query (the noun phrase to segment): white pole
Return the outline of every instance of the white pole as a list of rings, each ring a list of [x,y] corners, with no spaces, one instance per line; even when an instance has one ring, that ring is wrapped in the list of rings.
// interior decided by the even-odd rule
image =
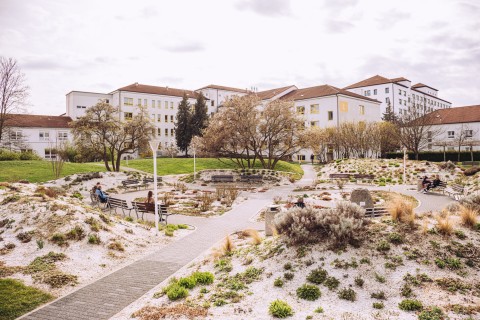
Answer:
[[[195,181],[196,175],[196,158],[195,147],[193,148],[194,162],[194,174],[193,181]]]
[[[158,206],[157,202],[158,197],[157,176],[157,150],[159,145],[159,141],[155,140],[149,142],[150,146],[152,150],[153,156],[154,177],[154,202],[155,222],[155,234],[158,235],[158,223],[159,219],[158,214]]]
[[[404,147],[403,150],[404,150],[403,165],[403,183],[405,186],[406,182],[406,147]]]

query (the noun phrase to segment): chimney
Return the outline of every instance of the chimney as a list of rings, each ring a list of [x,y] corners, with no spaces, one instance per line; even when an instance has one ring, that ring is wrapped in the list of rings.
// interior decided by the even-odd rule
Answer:
[[[138,87],[138,82],[135,82],[135,87]]]
[[[168,90],[168,88],[170,87],[166,86],[166,90]]]

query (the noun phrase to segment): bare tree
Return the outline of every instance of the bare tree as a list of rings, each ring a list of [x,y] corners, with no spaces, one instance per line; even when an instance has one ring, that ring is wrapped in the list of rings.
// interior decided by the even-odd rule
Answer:
[[[426,114],[425,109],[422,105],[418,105],[414,104],[400,116],[398,121],[400,129],[399,132],[399,140],[402,145],[415,154],[415,159],[418,160],[419,152],[427,147],[438,135],[442,133],[442,130],[432,125],[433,121],[432,114]]]
[[[2,141],[7,119],[8,119],[11,113],[17,112],[23,107],[28,96],[28,87],[25,83],[25,76],[20,70],[15,59],[11,58],[5,58],[0,56],[0,141]]]
[[[118,108],[113,106],[103,101],[101,101],[94,106],[87,109],[85,116],[81,117],[71,124],[75,138],[75,143],[82,149],[98,149],[102,155],[105,166],[108,171],[120,171],[120,165],[123,154],[132,154],[142,149],[145,149],[149,139],[153,132],[154,128],[150,121],[145,108],[139,107],[139,112],[130,119],[123,121],[119,120]]]
[[[454,140],[455,144],[458,149],[458,156],[457,161],[460,162],[461,154],[461,147],[464,146],[470,146],[473,136],[477,135],[476,134],[476,130],[474,133],[474,130],[470,129],[469,125],[464,123],[462,123],[457,129],[458,134],[455,134],[455,136]]]

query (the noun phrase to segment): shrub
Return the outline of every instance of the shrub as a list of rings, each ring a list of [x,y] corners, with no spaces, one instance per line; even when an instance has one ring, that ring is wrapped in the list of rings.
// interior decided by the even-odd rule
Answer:
[[[478,172],[480,172],[480,166],[472,166],[472,167],[465,170],[464,173],[465,176],[472,176],[476,174]]]
[[[460,217],[463,225],[472,228],[474,228],[477,223],[477,214],[474,209],[470,207],[466,207],[462,206],[460,209]]]
[[[274,223],[275,227],[278,232],[286,235],[289,242],[295,244],[315,243],[326,239],[330,239],[337,244],[347,243],[358,238],[364,231],[366,222],[364,218],[365,210],[356,204],[344,201],[338,203],[336,208],[328,209],[317,209],[310,207],[304,209],[294,208],[276,215]]]
[[[197,282],[196,278],[192,276],[188,277],[184,277],[179,279],[177,283],[179,285],[187,289],[192,289],[196,286]]]
[[[51,286],[53,288],[59,288],[63,287],[67,285],[73,285],[77,283],[78,276],[74,275],[68,274],[55,270],[52,271],[47,273],[42,276],[42,281],[47,284]]]
[[[399,304],[399,308],[404,311],[417,311],[422,309],[423,307],[422,303],[420,301],[411,299],[403,299]]]
[[[96,232],[100,231],[101,227],[100,221],[92,217],[89,218],[84,221],[86,222],[84,223],[89,224],[92,231]]]
[[[352,302],[356,300],[356,293],[353,289],[349,288],[344,288],[338,292],[338,297],[345,300],[352,301]]]
[[[385,252],[390,250],[390,245],[387,241],[383,240],[379,242],[376,249],[379,251],[384,252]]]
[[[196,280],[197,284],[205,285],[212,284],[214,280],[214,275],[210,272],[203,272],[197,271],[192,274],[192,275]]]
[[[404,284],[401,289],[400,295],[403,297],[404,297],[408,298],[412,296],[413,292],[411,288],[408,284]]]
[[[88,236],[88,243],[91,244],[100,244],[101,242],[101,240],[98,234],[93,233]]]
[[[3,205],[20,200],[20,196],[19,196],[15,194],[16,195],[11,195],[4,198],[0,204]]]
[[[395,244],[399,244],[403,243],[403,237],[399,234],[395,232],[394,232],[390,234],[389,233],[388,238],[389,242]]]
[[[270,303],[269,310],[269,314],[277,318],[285,318],[293,315],[293,312],[291,307],[285,301],[279,300],[278,299]]]
[[[379,309],[383,309],[384,307],[384,306],[383,302],[374,302],[372,306],[374,307],[372,308]]]
[[[405,223],[413,225],[415,219],[415,215],[414,210],[412,203],[408,202],[400,197],[395,197],[392,201],[387,204],[387,207],[393,221]]]
[[[288,262],[289,263],[285,263],[283,267],[285,271],[286,270],[292,270],[292,264]]]
[[[66,238],[70,240],[80,240],[84,239],[86,235],[84,230],[80,225],[76,225],[75,227],[68,232],[66,234]]]
[[[437,223],[436,228],[439,233],[444,235],[448,235],[448,236],[452,234],[454,229],[452,220],[451,220],[448,216],[444,218],[438,217],[437,219]]]
[[[364,280],[359,276],[357,276],[354,280],[355,284],[359,287],[363,287],[364,283]]]
[[[477,194],[472,194],[463,198],[459,200],[459,202],[461,205],[471,209],[475,211],[477,214],[480,213],[480,193],[475,193]]]
[[[441,320],[448,319],[441,309],[438,309],[440,308],[433,306],[435,307],[430,307],[425,310],[422,311],[418,316],[418,320]]]
[[[274,282],[274,286],[278,287],[282,287],[284,283],[282,279],[279,277],[275,279]]]
[[[297,288],[296,292],[298,297],[305,300],[312,301],[317,300],[321,295],[320,289],[317,286],[313,285],[305,284],[298,288]]]
[[[385,283],[386,281],[385,277],[380,275],[376,273],[375,272],[375,277],[376,281],[378,281],[380,283]]]
[[[38,249],[43,249],[44,245],[44,241],[42,239],[38,239],[37,241],[36,239],[36,242]]]
[[[125,249],[123,245],[120,241],[116,240],[111,242],[108,245],[108,249],[112,250],[121,251],[125,251]]]
[[[339,280],[334,277],[327,277],[324,282],[324,284],[329,290],[333,290],[337,288],[338,288],[339,284],[340,284]]]
[[[324,282],[327,277],[328,274],[327,271],[321,268],[317,268],[317,269],[312,270],[307,277],[307,279],[308,281],[316,284],[320,284]]]
[[[292,280],[294,278],[294,274],[290,272],[285,272],[284,274],[284,278],[287,280]]]
[[[65,235],[61,233],[54,233],[50,239],[50,241],[60,246],[67,246],[68,244],[67,240]]]
[[[384,292],[382,291],[378,291],[380,292],[375,292],[371,294],[371,298],[382,300],[386,300],[386,297]]]
[[[323,313],[324,311],[325,310],[321,307],[319,307],[315,309],[314,312],[317,313]]]
[[[17,239],[21,241],[23,243],[27,243],[31,241],[33,234],[33,232],[21,232],[16,235]]]
[[[174,283],[176,284],[171,285],[166,293],[169,300],[174,301],[184,298],[188,296],[188,291],[185,287],[178,285],[180,284]]]

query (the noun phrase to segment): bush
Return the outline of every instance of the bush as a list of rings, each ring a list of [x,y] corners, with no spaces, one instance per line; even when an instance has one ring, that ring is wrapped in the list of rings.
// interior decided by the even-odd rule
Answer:
[[[317,269],[312,270],[307,277],[307,279],[308,281],[316,284],[320,284],[324,282],[327,277],[328,274],[327,271],[321,268],[317,268]]]
[[[279,287],[283,287],[284,283],[282,279],[279,277],[275,279],[274,282],[274,286]]]
[[[463,225],[470,228],[474,228],[477,223],[477,214],[473,208],[469,207],[462,206],[460,209],[460,217]]]
[[[357,276],[354,280],[355,284],[359,287],[363,287],[364,283],[364,280],[359,276]]]
[[[376,249],[379,251],[384,252],[385,252],[390,250],[390,245],[387,241],[383,240],[379,242]]]
[[[270,303],[269,310],[269,314],[277,318],[285,318],[293,315],[293,312],[291,307],[285,301],[279,300],[278,299]]]
[[[356,300],[356,293],[353,289],[349,288],[344,288],[338,292],[338,297],[345,300],[352,301],[352,302]]]
[[[283,267],[285,271],[286,270],[292,270],[292,264],[290,263],[285,263]]]
[[[120,241],[116,240],[111,242],[110,242],[107,247],[108,249],[112,250],[121,251],[121,252],[125,251],[125,249],[123,245]]]
[[[297,288],[296,292],[298,297],[305,300],[312,301],[317,300],[321,295],[320,289],[317,286],[313,285],[305,284],[298,288]]]
[[[0,161],[5,161],[20,160],[20,153],[7,150],[8,149],[0,149]]]
[[[66,238],[70,240],[80,240],[84,239],[86,235],[84,230],[80,225],[76,225],[75,227],[68,232],[66,234]]]
[[[480,166],[472,166],[472,167],[465,170],[464,173],[465,176],[472,176],[476,174],[478,172],[480,172]]]
[[[420,152],[418,155],[418,160],[428,161],[435,162],[440,162],[444,161],[444,152],[438,152],[429,151],[425,152]],[[458,152],[454,151],[446,151],[445,154],[445,160],[454,162],[458,162]],[[386,153],[385,157],[389,159],[393,159],[398,158],[403,159],[403,152],[399,153]],[[471,161],[471,152],[460,152],[460,161]],[[407,152],[408,159],[415,159],[415,154],[412,152]],[[477,160],[480,156],[480,152],[474,150],[473,155]]]
[[[169,299],[169,300],[174,301],[184,298],[188,296],[188,291],[185,287],[181,286],[178,284],[174,284],[170,286],[166,294]]]
[[[389,233],[388,238],[389,242],[395,244],[399,244],[403,243],[403,239],[401,235],[395,232],[394,232],[390,234]]]
[[[196,280],[197,284],[204,285],[212,284],[214,280],[214,275],[210,272],[203,272],[197,271],[192,274],[192,275]]]
[[[386,300],[386,297],[384,292],[382,291],[378,291],[380,292],[375,292],[371,294],[371,298],[382,300]]]
[[[88,237],[88,243],[91,244],[99,244],[101,243],[101,239],[100,239],[99,235],[94,233],[95,234],[90,234]]]
[[[440,309],[437,307],[429,307],[429,308],[421,312],[418,316],[418,320],[441,320],[448,319],[441,309]]]
[[[422,303],[420,301],[411,299],[403,299],[399,304],[399,308],[404,311],[417,311],[422,309],[423,307]]]
[[[340,284],[339,280],[334,277],[327,277],[325,280],[324,284],[329,290],[333,290],[337,288],[338,288],[339,284]]]
[[[290,272],[285,272],[284,274],[284,278],[287,280],[292,280],[294,278],[294,274]]]
[[[384,306],[383,302],[374,302],[372,306],[374,307],[372,308],[379,309],[383,309],[384,307]]]
[[[478,214],[480,214],[480,193],[475,193],[477,194],[472,194],[463,198],[459,200],[459,203],[465,207],[469,208],[473,210]]]
[[[413,204],[399,197],[395,197],[394,199],[387,204],[387,208],[390,214],[393,221],[400,222],[408,224],[413,225],[415,219],[415,215],[414,211]]]
[[[365,214],[365,210],[358,205],[348,202],[339,202],[336,208],[328,209],[317,209],[310,207],[304,209],[294,208],[276,215],[274,223],[277,231],[282,234],[286,235],[289,242],[295,244],[315,243],[327,239],[331,239],[336,245],[347,243],[360,237],[365,230],[366,221],[364,218]]]
[[[54,233],[50,239],[50,241],[60,246],[67,246],[68,244],[67,240],[65,235],[61,233]]]
[[[195,277],[191,276],[189,277],[184,277],[179,279],[177,283],[179,285],[187,289],[192,289],[196,286],[197,282]]]
[[[33,232],[21,232],[16,235],[17,239],[21,241],[23,243],[27,243],[31,241],[32,240]]]

